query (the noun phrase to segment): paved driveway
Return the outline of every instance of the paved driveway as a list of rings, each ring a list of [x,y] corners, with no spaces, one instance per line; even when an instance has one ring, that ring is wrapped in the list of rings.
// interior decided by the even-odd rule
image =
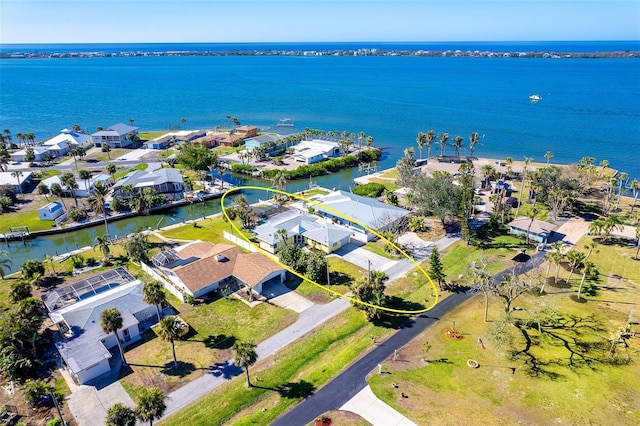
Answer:
[[[313,302],[300,295],[294,291],[291,290],[278,280],[274,279],[264,284],[263,290],[262,294],[272,303],[278,306],[300,313],[313,306]]]
[[[381,256],[363,248],[362,245],[358,245],[355,243],[350,243],[345,245],[333,253],[341,257],[346,261],[356,265],[366,270],[370,269],[372,270],[385,271],[393,266],[398,262]]]

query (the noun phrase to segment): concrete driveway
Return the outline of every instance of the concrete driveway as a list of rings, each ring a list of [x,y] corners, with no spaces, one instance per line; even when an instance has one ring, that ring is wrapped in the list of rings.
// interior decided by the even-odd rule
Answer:
[[[363,248],[362,246],[355,243],[348,243],[333,253],[341,257],[346,261],[356,265],[366,270],[373,270],[384,271],[395,265],[397,261],[386,258]]]
[[[300,313],[308,309],[315,304],[311,301],[291,290],[278,280],[271,280],[264,285],[262,294],[272,303],[277,306],[292,310],[298,313]]]

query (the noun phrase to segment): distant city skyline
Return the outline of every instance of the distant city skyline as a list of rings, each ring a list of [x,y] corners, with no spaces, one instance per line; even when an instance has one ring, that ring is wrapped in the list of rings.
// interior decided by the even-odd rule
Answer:
[[[182,1],[150,0],[3,0],[0,6],[0,40],[1,44],[18,43],[133,43],[156,42],[338,42],[377,41],[386,42],[409,41],[548,41],[613,40],[640,40],[640,1],[636,0],[329,0],[188,0]]]

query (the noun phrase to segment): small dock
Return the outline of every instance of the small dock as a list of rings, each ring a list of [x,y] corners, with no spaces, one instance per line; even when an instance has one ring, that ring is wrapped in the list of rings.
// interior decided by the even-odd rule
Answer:
[[[10,241],[20,240],[24,240],[30,238],[30,233],[27,226],[17,226],[13,227],[9,227],[9,232],[4,233],[0,233],[0,239],[4,240],[6,244]]]

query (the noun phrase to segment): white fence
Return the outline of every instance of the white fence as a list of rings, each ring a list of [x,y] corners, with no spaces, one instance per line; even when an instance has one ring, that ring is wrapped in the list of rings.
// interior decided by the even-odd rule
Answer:
[[[257,252],[258,250],[251,244],[247,242],[241,238],[231,234],[227,231],[223,231],[224,238],[241,247],[252,252]]]
[[[165,277],[152,268],[144,262],[140,262],[141,264],[141,268],[147,273],[155,279],[162,283],[167,290],[183,302],[185,302],[185,294],[170,281]]]

